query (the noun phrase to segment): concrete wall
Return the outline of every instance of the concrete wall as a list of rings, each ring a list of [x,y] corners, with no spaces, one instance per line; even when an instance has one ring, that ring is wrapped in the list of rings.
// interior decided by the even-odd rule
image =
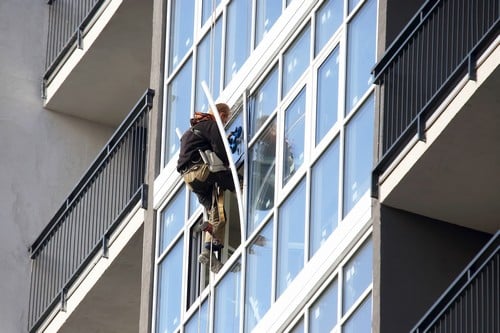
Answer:
[[[377,246],[374,257],[379,271],[374,274],[374,287],[381,303],[373,306],[378,315],[377,332],[408,332],[422,317],[429,308],[486,243],[490,239],[491,235],[468,229],[388,207],[382,205],[374,225],[375,246]]]
[[[41,79],[43,75],[45,59],[45,47],[48,12],[46,1],[2,0],[0,4],[0,221],[1,225],[0,240],[0,323],[2,332],[23,332],[27,330],[27,310],[29,287],[30,261],[28,255],[28,248],[55,212],[113,132],[111,128],[51,112],[43,109],[40,90]]]

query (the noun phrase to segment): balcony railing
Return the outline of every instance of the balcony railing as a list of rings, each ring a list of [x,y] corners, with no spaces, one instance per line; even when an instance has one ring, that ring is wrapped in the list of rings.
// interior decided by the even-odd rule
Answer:
[[[442,333],[475,332],[500,332],[500,232],[497,232],[488,243],[451,285],[411,331],[411,333]]]
[[[378,91],[381,113],[381,119],[379,130],[381,141],[380,159],[373,173],[373,181],[372,196],[378,196],[378,177],[392,161],[395,156],[416,133],[420,140],[425,140],[424,133],[425,122],[435,109],[438,104],[463,75],[468,71],[470,79],[475,79],[476,57],[498,37],[500,23],[499,0],[428,0],[400,34],[386,52],[382,59],[378,62],[373,71],[376,84],[381,85]]]
[[[62,60],[66,57],[71,50],[77,47],[82,49],[82,39],[86,29],[105,0],[49,0],[46,2],[50,5],[49,14],[46,61],[46,70],[43,78],[44,86],[51,76],[57,69],[60,65]]]
[[[141,201],[144,208],[146,204],[147,185],[145,184],[146,150],[149,116],[154,91],[149,89],[143,95],[103,149],[46,227],[30,248],[32,264],[28,324],[30,332],[35,331],[57,304],[64,308],[67,290],[100,250],[106,256],[108,238],[130,210]]]

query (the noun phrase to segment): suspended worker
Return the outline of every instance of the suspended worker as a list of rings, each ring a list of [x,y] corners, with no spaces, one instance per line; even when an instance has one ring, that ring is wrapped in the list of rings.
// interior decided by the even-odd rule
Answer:
[[[220,252],[224,245],[225,223],[225,214],[223,204],[223,194],[225,190],[234,191],[234,186],[225,149],[214,115],[211,110],[207,113],[195,112],[194,117],[190,119],[191,127],[182,135],[177,170],[182,176],[189,189],[196,194],[200,203],[208,213],[208,221],[204,221],[197,229],[205,232],[205,238],[203,248],[198,261],[203,264],[210,264],[211,271],[217,273],[223,265],[213,252]],[[220,102],[216,106],[223,124],[226,124],[230,116],[230,106]],[[210,155],[219,160],[219,167],[214,169]]]

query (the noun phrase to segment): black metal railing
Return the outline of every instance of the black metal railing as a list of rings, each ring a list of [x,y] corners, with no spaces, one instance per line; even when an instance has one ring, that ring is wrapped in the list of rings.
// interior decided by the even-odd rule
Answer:
[[[93,18],[105,0],[49,0],[47,4],[50,4],[49,13],[48,31],[46,57],[46,68],[43,80],[45,84],[58,67],[70,50],[77,47],[82,48],[82,39],[86,28]]]
[[[379,130],[379,137],[381,141],[379,161],[373,172],[373,182],[372,194],[375,198],[378,194],[378,177],[390,163],[394,157],[414,135],[418,134],[419,140],[425,140],[424,133],[425,122],[435,109],[439,102],[443,100],[460,78],[468,72],[471,79],[475,79],[475,68],[477,55],[498,37],[500,23],[499,0],[428,0],[391,45],[373,70],[375,83],[380,86],[378,93],[381,115]]]
[[[500,332],[500,230],[492,238],[487,244],[428,311],[415,327],[411,331],[411,333],[457,333],[480,332],[489,333]]]
[[[108,238],[130,210],[142,199],[142,207],[146,205],[147,186],[145,182],[147,136],[149,121],[149,111],[152,105],[154,90],[148,89],[135,106],[94,161],[60,208],[30,248],[32,264],[28,324],[30,332],[35,330],[58,303],[64,308],[67,290],[100,250],[106,256]]]

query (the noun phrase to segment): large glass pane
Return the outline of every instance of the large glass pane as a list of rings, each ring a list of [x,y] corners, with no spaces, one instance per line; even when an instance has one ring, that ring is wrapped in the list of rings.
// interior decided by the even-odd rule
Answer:
[[[294,42],[284,54],[283,61],[283,91],[282,96],[285,96],[303,73],[309,65],[310,59],[310,25],[308,24],[298,36]]]
[[[207,112],[209,108],[207,99],[201,85],[204,80],[206,82],[214,99],[217,99],[221,90],[220,74],[221,70],[221,52],[222,46],[221,42],[222,36],[222,20],[219,19],[214,27],[214,29],[209,31],[203,39],[198,47],[196,77],[196,88],[195,92],[196,96],[195,103],[195,110],[201,112]]]
[[[172,0],[171,17],[170,45],[169,46],[169,74],[176,67],[193,44],[194,10],[195,0]]]
[[[249,149],[249,153],[248,196],[248,201],[249,202],[247,223],[248,227],[247,233],[251,234],[267,214],[274,206],[275,171],[276,153],[276,118],[268,126],[253,146]]]
[[[285,111],[285,132],[283,146],[283,185],[285,185],[293,174],[297,171],[304,161],[305,128],[305,107],[306,97],[305,88],[303,88],[296,98],[288,107]]]
[[[278,77],[277,66],[271,71],[263,82],[251,97],[250,101],[251,107],[249,126],[250,138],[254,135],[264,123],[275,109],[277,105],[278,97]]]
[[[365,192],[369,190],[371,173],[373,161],[373,142],[374,120],[374,101],[372,95],[362,107],[349,123],[346,130],[345,147],[344,193],[344,217],[351,210]]]
[[[166,165],[171,158],[176,154],[180,146],[180,140],[176,133],[176,128],[181,132],[183,132],[189,128],[189,123],[191,104],[192,61],[190,59],[183,67],[167,88],[167,103],[165,111],[166,113],[166,120],[165,129],[163,134],[165,137],[165,160],[164,164]]]
[[[208,301],[204,301],[203,303],[197,310],[189,320],[185,327],[184,332],[187,333],[191,333],[208,332],[209,313],[208,312]]]
[[[334,280],[322,294],[318,300],[311,306],[309,316],[309,333],[317,333],[330,332],[334,328],[337,323],[338,295],[338,285],[337,280]]]
[[[338,117],[338,100],[339,78],[339,52],[337,47],[322,64],[318,71],[318,81],[316,115],[316,144],[318,144],[321,140],[337,121]]]
[[[241,263],[239,259],[224,277],[222,281],[216,286],[215,293],[214,325],[214,332],[239,332],[240,312],[240,287],[241,273],[240,271]]]
[[[342,22],[343,16],[343,0],[326,0],[322,5],[316,14],[316,25],[315,54],[317,55],[328,41],[332,37],[339,27]]]
[[[248,247],[247,254],[245,308],[245,332],[250,332],[266,313],[270,306],[271,302],[272,269],[273,229],[273,223],[271,220],[254,239]]]
[[[305,182],[303,179],[300,184],[295,188],[286,201],[280,208],[279,212],[278,227],[278,242],[277,265],[277,299],[282,294],[300,271],[304,264],[304,247],[305,217]]]
[[[206,22],[216,9],[219,4],[220,4],[221,0],[203,0],[202,3],[202,25]]]
[[[226,45],[225,80],[224,87],[228,84],[241,67],[248,57],[250,52],[251,12],[251,1],[243,0],[232,0],[228,7],[227,18]]]
[[[159,265],[158,272],[158,284],[156,330],[157,333],[168,333],[173,332],[180,325],[180,318],[182,286],[183,276],[182,271],[183,243],[182,238],[171,250]]]
[[[159,253],[161,254],[164,250],[179,232],[183,226],[186,218],[185,215],[185,187],[182,188],[169,203],[166,207],[161,213],[160,230],[160,244]]]
[[[309,256],[312,257],[315,253],[332,233],[336,229],[338,222],[338,204],[339,182],[339,144],[337,139],[323,154],[314,166],[312,170],[311,199],[310,242],[310,252]]]
[[[346,313],[364,291],[365,291],[372,281],[372,262],[373,252],[371,240],[368,240],[357,252],[351,260],[344,266],[343,275],[343,313]]]
[[[256,7],[256,40],[255,45],[257,46],[261,41],[274,24],[281,14],[282,5],[281,1],[271,0],[257,0]]]
[[[365,3],[354,19],[348,24],[348,35],[347,39],[348,43],[347,56],[347,76],[346,99],[346,114],[349,113],[372,83],[372,79],[371,70],[375,64],[376,56],[376,1],[371,0]]]
[[[345,333],[371,333],[372,331],[371,327],[372,319],[372,299],[371,294],[360,306],[354,313],[347,321],[344,325],[342,332]]]

